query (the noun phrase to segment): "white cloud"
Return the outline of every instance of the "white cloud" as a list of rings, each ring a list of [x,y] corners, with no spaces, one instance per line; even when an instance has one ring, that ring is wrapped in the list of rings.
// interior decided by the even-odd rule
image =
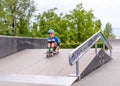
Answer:
[[[93,11],[93,12],[97,18],[101,19],[101,20],[103,24],[104,27],[105,23],[109,22],[113,24],[111,25],[116,28],[116,27],[120,27],[120,23],[119,25],[120,19],[119,20],[120,16],[120,10],[119,12],[120,4],[119,6],[120,2],[119,0],[33,0],[37,3],[39,4],[37,6],[40,13],[42,13],[42,12],[52,8],[57,7],[58,9],[57,13],[59,13],[64,12],[64,13],[68,12],[73,9],[74,9],[76,5],[82,2],[83,3],[83,7],[87,10],[88,10],[92,9]]]

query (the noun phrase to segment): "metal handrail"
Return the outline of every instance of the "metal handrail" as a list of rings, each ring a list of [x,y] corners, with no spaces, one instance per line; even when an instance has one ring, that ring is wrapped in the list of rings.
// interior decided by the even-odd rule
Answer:
[[[101,35],[100,35],[100,31],[99,31],[89,38],[89,39],[86,40],[86,41],[73,50],[72,52],[71,51],[69,56],[69,63],[70,63],[70,65],[72,65],[75,64],[100,39]],[[90,47],[87,47],[87,49],[82,49],[85,46],[85,48],[86,48],[86,46],[85,46],[87,42],[88,43],[92,38],[96,37],[96,39],[95,42],[91,45],[90,46],[88,45]],[[74,61],[72,60],[75,59]],[[72,59],[72,58],[74,58]],[[97,37],[96,36],[97,36]]]
[[[69,63],[71,66],[75,64],[76,62],[76,75],[78,78],[79,79],[80,79],[79,66],[79,59],[94,45],[95,45],[95,51],[97,56],[97,41],[101,38],[103,41],[103,46],[105,49],[105,44],[107,46],[110,51],[110,56],[112,56],[112,47],[104,36],[102,32],[100,31],[99,31],[97,32],[83,43],[80,45],[75,49],[71,52],[70,51],[69,59]]]

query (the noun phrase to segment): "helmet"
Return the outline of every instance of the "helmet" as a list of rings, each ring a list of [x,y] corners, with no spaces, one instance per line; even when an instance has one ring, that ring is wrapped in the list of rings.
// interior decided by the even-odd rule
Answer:
[[[54,30],[52,29],[51,28],[48,32],[48,34],[54,33]]]

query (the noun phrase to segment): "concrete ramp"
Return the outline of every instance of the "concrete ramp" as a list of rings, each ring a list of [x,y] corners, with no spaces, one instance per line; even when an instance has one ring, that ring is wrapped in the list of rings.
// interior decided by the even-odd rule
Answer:
[[[81,50],[81,44],[77,51],[76,53],[71,54],[72,57],[75,56],[75,58],[73,58],[73,60],[78,57],[79,54],[85,50],[88,52],[81,58],[77,64],[76,68],[75,67],[75,65],[71,66],[69,64],[68,59],[69,53],[73,50],[71,49],[61,49],[60,53],[59,54],[55,56],[50,58],[46,58],[46,53],[45,55],[46,49],[27,49],[22,51],[6,57],[7,58],[0,59],[0,86],[52,86],[72,86],[70,85],[77,86],[119,86],[120,84],[119,79],[120,75],[120,71],[119,69],[120,63],[119,59],[120,55],[120,45],[119,47],[120,41],[118,40],[109,42],[113,45],[113,60],[107,64],[103,66],[101,65],[112,59],[106,54],[106,53],[101,50],[98,54],[98,56],[95,56],[97,54],[97,50],[91,49],[92,44],[96,43],[95,38],[97,40],[101,37],[104,42],[110,49],[111,50],[112,49],[110,45],[106,39],[104,38],[103,34],[99,31],[89,39],[86,41],[84,47],[83,46]],[[82,74],[81,77],[85,77],[88,73],[89,75],[81,80],[75,83],[73,83],[76,79],[76,77],[72,77],[68,75],[73,74],[75,73],[79,75]],[[97,70],[96,70],[95,69],[99,66],[102,66],[102,67]],[[79,70],[79,72],[76,72],[75,69]],[[89,48],[89,51],[87,51],[87,48]],[[95,70],[93,73],[92,70]],[[95,44],[96,46],[94,47],[97,47],[97,45]],[[89,74],[91,71],[92,73]],[[29,43],[28,40],[27,43]]]
[[[75,81],[76,77],[71,77],[70,74],[74,74],[75,72],[75,66],[70,66],[68,60],[68,56],[71,50],[73,49],[61,49],[59,54],[51,58],[46,58],[46,53],[45,55],[46,49],[27,49],[25,50],[24,50],[15,54],[14,54],[2,59],[0,59],[0,86],[35,86],[42,86],[46,85],[50,86],[50,84],[54,86],[61,85],[63,86],[72,84]],[[80,62],[80,71],[82,72],[88,64],[88,61],[85,61],[88,59],[81,59]],[[95,49],[92,49],[83,57],[85,58],[90,57],[91,60],[95,55],[94,50]],[[42,79],[44,79],[44,85],[37,85],[39,84],[43,84],[40,82]],[[52,82],[56,81],[58,82],[54,83],[46,82],[47,79],[49,79],[51,80],[47,80]],[[17,82],[27,82],[25,83],[15,83]],[[36,79],[39,80],[34,82],[33,77],[36,81]],[[30,85],[29,81],[30,83],[33,79],[33,81]],[[53,77],[54,77],[54,79],[50,79]],[[15,74],[16,75],[11,75],[11,74]],[[32,76],[33,78],[31,78]],[[35,84],[36,82],[37,84]],[[41,78],[42,77],[44,78]],[[28,80],[29,79],[31,80]],[[13,82],[14,81],[16,82]],[[63,83],[60,83],[61,82]]]
[[[54,57],[50,58],[46,58],[46,53],[45,55],[46,50],[44,49],[26,49],[28,50],[24,50],[15,54],[14,54],[2,59],[0,59],[0,86],[40,86],[38,85],[42,86],[53,86],[62,85],[60,86],[70,85],[74,82],[76,78],[74,77],[70,77],[69,74],[74,74],[75,72],[75,66],[70,66],[68,60],[68,56],[71,50],[73,49],[62,49],[59,54]],[[80,69],[80,73],[82,73],[93,59],[94,59],[95,55],[95,51],[94,49],[90,49],[85,55],[81,60],[80,58],[80,65],[79,63]],[[80,83],[78,83],[82,81],[80,79],[80,81],[72,85],[75,86],[79,86]],[[63,83],[58,83],[58,82],[62,82]],[[44,82],[42,80],[46,80]],[[47,80],[49,81],[51,82],[47,82]],[[50,79],[53,78],[54,76],[54,79]],[[104,68],[103,68],[104,70],[106,69]],[[52,82],[56,81],[55,82],[55,83]],[[19,83],[16,83],[17,82],[19,82]],[[84,86],[86,85],[81,85]],[[16,81],[14,82],[12,81]],[[85,83],[87,83],[86,81]],[[42,84],[44,83],[44,85]],[[49,79],[51,80],[48,80]]]
[[[96,69],[102,66],[106,63],[110,61],[112,58],[106,53],[105,52],[105,51],[101,49],[97,55],[96,55],[85,69],[81,74],[81,78],[82,78],[94,71]]]

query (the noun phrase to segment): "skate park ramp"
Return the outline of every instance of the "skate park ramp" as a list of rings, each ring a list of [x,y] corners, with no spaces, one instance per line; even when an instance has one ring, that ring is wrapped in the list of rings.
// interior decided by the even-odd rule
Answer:
[[[47,77],[48,79],[51,76],[55,76],[57,77],[53,77],[56,79],[58,78],[62,78],[62,77],[63,76],[70,76],[67,74],[72,73],[74,73],[75,72],[70,70],[74,70],[74,67],[70,67],[68,63],[68,55],[71,50],[66,50],[68,49],[61,50],[59,54],[51,58],[46,58],[46,49],[28,49],[24,50],[15,54],[9,56],[0,60],[0,73],[2,77],[2,79],[4,82],[3,77],[5,78],[8,74],[9,77],[11,75],[13,78],[8,79],[9,82],[11,79],[14,79],[13,82],[15,77],[13,76],[16,76],[11,74],[18,74],[16,78],[19,77],[20,77],[19,80],[14,82],[25,82],[26,83],[24,84],[18,83],[14,84],[16,83],[11,84],[13,83],[0,82],[0,86],[27,86],[26,82],[25,80],[27,79],[24,80],[25,77],[24,75],[28,75],[28,77],[30,79],[29,77],[32,77],[32,75],[42,75],[49,76],[49,77]],[[65,79],[62,80],[68,79],[65,81],[70,80],[71,80],[70,77],[69,78],[67,77],[63,77]],[[76,79],[76,77],[73,77],[72,80],[72,81],[74,81],[73,79]],[[60,86],[63,86],[65,85],[62,85],[60,82]],[[56,86],[56,84],[51,84],[54,86]],[[36,82],[36,84],[39,84],[39,82]],[[32,83],[34,84],[34,80]],[[22,76],[23,78],[23,80],[21,77]],[[42,77],[41,81],[43,79]],[[60,77],[57,76],[61,76],[61,77]],[[6,78],[5,80],[7,81]],[[30,85],[32,84],[27,84]],[[36,85],[31,85],[34,86]],[[1,77],[0,79],[1,81]],[[29,81],[28,83],[30,83]],[[34,79],[34,76],[33,77]]]
[[[76,77],[70,77],[70,74],[74,74],[75,72],[75,66],[70,66],[68,62],[68,56],[71,50],[73,49],[61,49],[59,54],[55,56],[50,58],[46,58],[46,49],[28,49],[21,51],[12,55],[5,57],[7,58],[0,59],[0,86],[67,86],[71,86],[71,83],[76,80]],[[89,60],[94,58],[95,54],[94,49],[90,49],[88,53],[83,57],[87,58],[85,57],[91,57],[88,59],[81,59],[80,64],[79,64],[81,68],[80,72],[82,73],[82,72],[87,66],[89,62]],[[46,76],[48,80],[50,80],[50,77],[52,81],[53,81],[51,77],[55,77],[53,78],[55,79],[59,79],[58,81],[62,83],[55,82],[54,84],[50,82],[50,81],[46,81]],[[45,85],[45,82],[49,82],[47,83]],[[75,86],[77,86],[76,83]],[[40,82],[39,80],[40,78]],[[74,86],[74,84],[72,85]],[[42,80],[44,81],[41,81]],[[70,81],[67,81],[68,80]],[[42,83],[44,84],[41,84]],[[70,82],[70,85],[69,84]],[[65,85],[66,84],[68,85]]]
[[[33,80],[35,76],[39,77],[39,75],[47,76],[53,76],[54,78],[60,76],[60,78],[65,77],[65,75],[67,79],[63,79],[64,81],[68,79],[68,76],[70,81],[70,75],[68,74],[74,74],[75,72],[75,66],[70,66],[68,62],[68,58],[69,52],[73,49],[62,49],[59,54],[51,58],[46,58],[46,53],[45,55],[46,49],[27,49],[22,51],[21,51],[15,54],[8,56],[7,57],[0,60],[0,74],[2,74],[0,80],[2,79],[2,81],[0,81],[0,86],[66,86],[61,84],[58,85],[54,84],[50,85],[44,84],[38,84],[40,83],[35,81],[29,82],[27,82],[31,79],[28,77],[32,77],[33,74]],[[86,84],[90,85],[87,81],[88,79],[93,80],[94,84],[94,78],[96,79],[97,78],[99,84],[99,80],[101,79],[99,76],[100,71],[103,71],[103,76],[107,70],[109,74],[109,72],[110,71],[103,67],[108,66],[108,68],[109,70],[110,64],[109,62],[108,64],[99,69],[98,69],[94,72],[77,82],[76,82],[71,86],[80,86],[82,83],[82,86],[87,86]],[[83,57],[88,57],[93,58],[95,55],[94,49],[90,49],[89,52]],[[84,61],[88,59],[83,59],[80,61],[81,73],[87,65],[84,65],[88,62]],[[5,79],[6,75],[7,77],[9,76],[11,75],[14,77],[10,79],[14,80],[12,81],[11,82],[9,78],[7,82],[6,78],[4,83],[3,76]],[[24,81],[27,80],[25,76],[26,76],[30,79],[28,81]],[[22,82],[23,83],[16,83],[18,82]],[[15,74],[17,75],[15,79]],[[73,81],[76,79],[74,78],[72,81]],[[19,78],[20,79],[22,80],[19,81]],[[93,85],[91,86],[95,86],[97,85]],[[89,79],[92,78],[93,76],[93,79]],[[17,82],[16,79],[18,79],[18,80]],[[91,80],[90,83],[92,83]],[[83,82],[84,80],[84,84]]]
[[[4,82],[3,78],[4,76],[4,79],[7,75],[7,73],[10,77],[10,75],[15,76],[14,74],[16,74],[20,75],[16,77],[21,77],[21,73],[23,76],[26,75],[41,75],[54,76],[58,77],[59,76],[68,78],[69,77],[70,79],[70,75],[68,74],[72,74],[75,73],[75,66],[70,66],[68,62],[68,58],[69,52],[73,49],[61,49],[59,54],[55,56],[50,58],[46,58],[46,49],[28,49],[21,51],[12,55],[5,57],[7,58],[0,59],[0,74],[2,74],[0,80],[2,79],[3,81],[0,81],[0,86],[28,86],[26,85],[33,86],[37,86],[37,84],[34,84],[34,81],[33,84],[31,84],[28,82],[30,84],[24,83],[18,83]],[[92,49],[84,56],[86,57],[91,56],[89,57],[94,57],[95,53],[94,54],[94,49]],[[24,80],[24,76],[22,80],[17,82],[23,82]],[[72,81],[74,81],[76,78],[73,77]],[[83,64],[81,61],[80,65]],[[52,86],[56,86],[58,85],[54,85]],[[63,86],[65,85],[61,85],[59,86]],[[85,65],[82,66],[85,67]],[[10,81],[10,79],[7,80]],[[15,77],[11,78],[12,79]],[[44,85],[39,85],[42,86]]]
[[[119,56],[120,48],[116,47],[116,43],[113,39],[109,42],[112,44],[113,50],[113,56],[112,54],[113,60],[106,64],[100,68],[96,70],[84,78],[79,81],[74,83],[73,82],[76,78],[75,77],[71,77],[70,74],[74,74],[76,72],[75,69],[75,65],[71,66],[69,64],[68,59],[69,53],[74,49],[61,49],[59,54],[51,58],[46,58],[46,49],[26,49],[11,55],[7,56],[4,58],[0,59],[0,86],[59,86],[68,86],[107,86],[105,85],[112,86],[119,86],[120,82],[119,83],[120,71],[119,64],[120,66]],[[93,60],[96,55],[95,52],[95,50],[91,48],[83,57],[83,59],[80,59],[79,63],[80,69],[80,73],[84,73],[82,72],[89,66],[89,62]],[[41,80],[46,80],[46,76],[50,79],[53,81],[52,78],[53,76],[55,81],[60,79],[60,82],[56,84],[53,84],[49,85],[49,83],[47,84],[41,84],[37,78],[41,78]],[[64,85],[60,83],[63,82],[67,81],[66,82]],[[118,40],[117,42],[118,46],[120,42]],[[71,82],[67,82],[68,79]],[[74,85],[70,84],[68,83],[73,83],[73,84]],[[33,79],[33,78],[35,78],[35,82]],[[62,78],[64,78],[63,81],[61,79]],[[17,79],[14,77],[17,76]],[[27,81],[25,81],[26,79],[27,76]],[[10,78],[7,77],[10,76]],[[29,82],[28,80],[29,77]],[[30,81],[33,80],[32,82]],[[32,77],[32,80],[31,78]],[[20,83],[21,82],[23,83]]]

